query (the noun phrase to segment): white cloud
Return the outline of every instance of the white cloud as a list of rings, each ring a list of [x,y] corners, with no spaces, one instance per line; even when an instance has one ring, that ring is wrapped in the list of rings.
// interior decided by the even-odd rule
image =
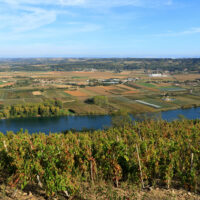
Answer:
[[[166,33],[156,34],[153,36],[164,37],[171,37],[182,36],[187,35],[196,34],[200,33],[200,27],[195,27],[197,28],[193,28],[186,30],[178,32],[174,32],[170,31]]]
[[[85,4],[86,2],[86,0],[59,0],[58,3],[64,6],[80,6]]]
[[[99,9],[106,10],[103,8],[108,8],[124,6],[138,6],[142,7],[166,5],[172,4],[172,0],[0,0],[0,20],[1,22],[0,27],[1,31],[3,29],[15,32],[22,32],[36,29],[43,26],[50,24],[56,21],[59,14],[65,15],[67,14],[73,15],[77,13],[71,13],[67,11],[69,6],[80,7],[91,9]],[[81,30],[89,31],[98,30],[100,26],[88,26],[86,22],[85,28]],[[65,13],[62,11],[65,10]]]
[[[31,30],[36,29],[44,25],[46,25],[52,23],[56,20],[56,12],[54,11],[47,10],[38,8],[30,7],[26,7],[22,6],[17,9],[17,13],[16,11],[10,14],[11,13],[5,13],[0,15],[0,22],[1,20],[0,28],[5,28],[11,31],[17,32],[21,32]]]
[[[6,3],[13,6],[20,5],[61,5],[72,6],[81,5],[85,4],[87,0],[0,0],[0,2]]]
[[[144,7],[148,7],[163,6],[161,5],[167,6],[165,5],[169,6],[173,4],[173,0],[59,0],[59,2],[63,5],[71,5],[89,7],[105,7],[109,8],[110,7],[127,6]]]
[[[38,41],[49,41],[63,44],[64,41],[70,41],[77,37],[77,34],[83,33],[82,34],[86,33],[91,32],[91,33],[102,29],[103,28],[99,25],[87,23],[82,23],[78,22],[74,23],[73,22],[71,23],[67,23],[66,26],[61,29],[56,29],[52,27],[44,28],[39,31],[30,31],[27,35],[27,32],[20,30],[16,30],[19,32],[10,32],[6,34],[2,32],[0,32],[0,42],[2,46],[2,43],[8,44],[6,43],[12,43],[10,44],[20,41],[22,41],[26,43],[27,39],[32,41],[34,43]]]
[[[0,0],[0,2],[6,3],[14,6],[17,5],[54,5],[73,6],[82,6],[86,7],[101,6],[106,7],[125,6],[131,5],[134,6],[142,6],[161,5],[172,5],[172,1],[174,0],[56,0],[58,1],[54,0]]]

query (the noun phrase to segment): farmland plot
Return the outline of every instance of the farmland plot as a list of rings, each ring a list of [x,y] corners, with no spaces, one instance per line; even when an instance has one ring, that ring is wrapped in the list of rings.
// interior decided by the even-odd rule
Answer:
[[[110,92],[105,88],[107,87],[101,86],[97,86],[95,87],[86,87],[84,91],[87,93],[88,91],[88,94],[95,96],[96,95],[110,95]]]
[[[25,100],[23,99],[6,99],[8,100],[4,100],[4,104],[7,106],[8,106],[16,104],[24,104],[25,102]]]
[[[71,91],[69,90],[64,91],[68,94],[72,95],[70,96],[79,97],[87,97],[89,96],[85,93],[79,90],[75,90]]]
[[[113,97],[109,98],[109,102],[112,103],[112,106],[117,108],[118,109],[126,110],[127,111],[133,113],[138,113],[149,112],[153,112],[154,110],[154,109],[146,105],[140,104],[139,104],[134,100],[128,99],[130,98],[119,96],[115,96],[117,97]]]
[[[167,87],[162,87],[158,88],[161,90],[159,91],[173,92],[185,91],[186,89],[180,87],[174,86],[171,86]]]
[[[26,103],[39,103],[43,102],[43,99],[41,98],[27,98],[25,99],[24,99]]]
[[[65,90],[53,89],[51,90],[47,90],[42,93],[44,97],[51,99],[53,98],[64,99],[72,99],[72,96],[64,91]]]
[[[136,100],[136,102],[146,105],[151,107],[159,109],[157,108],[161,108],[162,107],[151,103],[145,102],[147,101]]]
[[[142,100],[145,101],[145,102],[159,106],[161,107],[159,108],[168,108],[173,107],[173,103],[172,105],[173,102],[166,102],[161,99],[155,98],[146,98]]]

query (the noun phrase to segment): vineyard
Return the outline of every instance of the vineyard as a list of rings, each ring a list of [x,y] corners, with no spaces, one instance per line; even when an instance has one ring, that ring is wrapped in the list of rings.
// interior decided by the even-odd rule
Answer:
[[[23,189],[31,185],[36,185],[44,191],[47,196],[52,197],[61,194],[72,197],[79,194],[80,186],[84,183],[94,184],[103,181],[106,183],[111,183],[114,187],[118,188],[125,182],[135,185],[140,188],[146,188],[152,186],[163,186],[167,188],[176,187],[180,187],[190,191],[199,192],[200,180],[200,120],[184,120],[171,122],[161,121],[154,121],[134,122],[134,124],[126,124],[121,127],[111,128],[107,130],[90,132],[71,132],[46,135],[41,133],[37,134],[30,134],[26,131],[21,131],[15,134],[8,131],[6,135],[0,133],[0,178],[4,183],[13,187]]]

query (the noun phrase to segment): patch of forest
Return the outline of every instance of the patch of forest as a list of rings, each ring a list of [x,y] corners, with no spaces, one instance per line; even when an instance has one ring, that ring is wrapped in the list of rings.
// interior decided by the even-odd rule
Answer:
[[[34,117],[38,117],[57,116],[70,114],[68,112],[63,109],[63,105],[61,101],[59,100],[47,100],[41,103],[31,103],[19,104],[8,106],[1,105],[0,115],[0,119],[5,118],[17,118]]]

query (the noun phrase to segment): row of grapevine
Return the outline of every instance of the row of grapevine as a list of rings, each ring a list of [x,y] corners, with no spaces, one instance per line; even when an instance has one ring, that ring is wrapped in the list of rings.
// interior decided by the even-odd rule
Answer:
[[[48,196],[54,196],[61,192],[67,195],[73,195],[77,193],[82,182],[97,182],[101,180],[112,182],[118,188],[123,181],[128,181],[139,186],[144,187],[151,185],[163,184],[168,188],[177,185],[182,187],[188,190],[197,191],[200,183],[200,121],[196,120],[185,120],[172,122],[160,121],[150,121],[138,122],[106,130],[91,132],[82,132],[62,134],[58,133],[47,135],[41,133],[37,134],[30,134],[26,131],[21,131],[15,134],[11,131],[6,134],[0,134],[0,176],[6,183],[14,187],[21,187],[22,189],[29,184],[37,184],[45,191]]]

